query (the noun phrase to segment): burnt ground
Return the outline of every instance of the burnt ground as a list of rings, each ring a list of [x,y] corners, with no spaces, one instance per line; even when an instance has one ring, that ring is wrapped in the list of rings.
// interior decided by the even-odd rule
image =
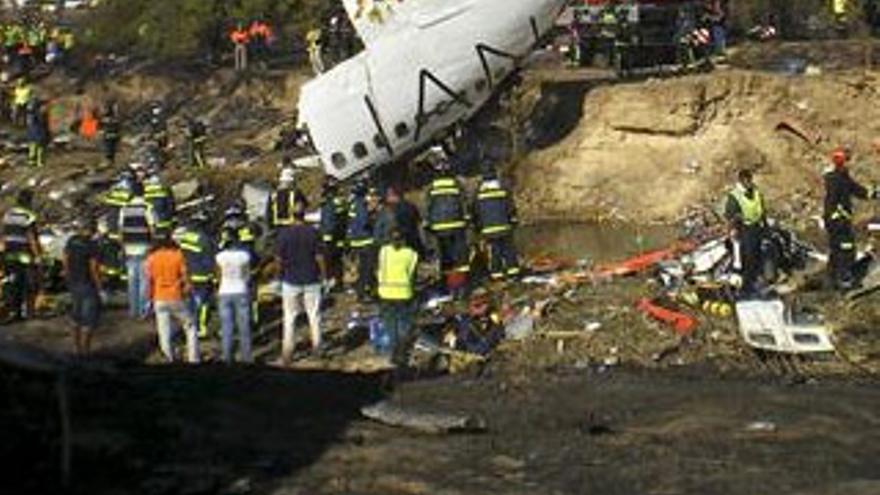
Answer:
[[[379,426],[359,417],[358,408],[384,397],[382,376],[207,366],[203,367],[138,367],[77,373],[68,379],[73,427],[73,493],[99,493],[468,494],[502,493],[715,494],[791,493],[869,495],[879,491],[880,393],[874,384],[822,382],[794,385],[779,381],[719,377],[698,369],[675,372],[595,371],[572,368],[544,369],[518,381],[492,370],[480,377],[456,377],[399,384],[392,394],[393,401],[417,411],[463,412],[487,419],[487,433],[432,436]],[[45,400],[43,414],[31,410],[20,428],[6,429],[4,446],[5,486],[19,493],[51,493],[57,485],[57,443],[52,436],[51,401]],[[42,422],[42,438],[22,444],[14,441]],[[12,411],[23,392],[4,394]],[[4,373],[6,385],[16,376]],[[40,388],[33,380],[28,393]]]

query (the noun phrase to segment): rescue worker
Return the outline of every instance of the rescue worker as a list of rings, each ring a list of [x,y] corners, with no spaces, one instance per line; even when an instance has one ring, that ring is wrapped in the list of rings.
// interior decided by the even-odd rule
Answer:
[[[514,228],[517,223],[517,215],[513,199],[508,191],[501,184],[494,172],[486,172],[478,191],[474,206],[474,226],[487,252],[490,277],[494,280],[518,276],[520,272],[519,262],[514,242]]]
[[[33,317],[39,285],[37,266],[43,254],[38,235],[38,216],[33,210],[33,194],[31,190],[22,190],[17,195],[16,206],[8,210],[3,217],[4,269],[8,281],[3,290],[6,306],[13,321]]]
[[[294,225],[295,221],[294,215],[296,202],[307,206],[306,196],[299,190],[295,186],[295,171],[291,168],[283,168],[280,173],[278,189],[272,193],[268,206],[269,210],[266,215],[267,221],[272,230],[282,227]]]
[[[128,284],[128,300],[130,317],[143,319],[149,315],[150,309],[148,305],[148,282],[145,266],[147,255],[154,237],[154,231],[152,223],[153,214],[150,205],[144,197],[144,187],[139,181],[134,181],[131,185],[132,198],[120,209],[118,222],[120,231],[120,235],[126,262],[126,276]]]
[[[331,288],[338,290],[342,288],[344,271],[343,260],[347,225],[346,220],[348,212],[346,201],[339,193],[337,184],[334,179],[327,177],[322,185],[322,193],[321,218],[319,228],[327,277],[331,284]]]
[[[307,50],[310,62],[314,72],[317,76],[321,74],[325,71],[325,66],[323,58],[322,37],[322,31],[318,28],[313,28],[307,32],[306,38],[307,44]]]
[[[120,236],[119,219],[119,211],[133,198],[132,191],[132,186],[135,179],[134,174],[129,171],[124,171],[120,176],[117,182],[101,199],[101,204],[105,208],[108,228],[110,238],[118,241],[122,238]]]
[[[29,103],[33,98],[34,92],[32,85],[23,77],[16,80],[12,93],[12,120],[14,125],[25,125],[25,120],[27,107]]]
[[[415,295],[415,279],[418,262],[418,254],[406,244],[399,228],[395,227],[390,232],[390,242],[381,248],[379,253],[377,277],[378,281],[378,293],[381,303],[380,309],[383,325],[390,338],[390,346],[392,350],[392,364],[402,367],[408,363],[408,353],[412,343],[412,333],[416,309],[414,305]]]
[[[172,192],[162,181],[156,170],[152,170],[148,174],[144,183],[144,198],[150,206],[153,217],[152,222],[154,232],[158,237],[163,237],[171,233],[174,227],[176,216],[176,208]]]
[[[852,178],[846,165],[849,159],[847,152],[840,147],[831,154],[832,166],[823,173],[825,188],[824,211],[824,221],[830,249],[829,268],[832,282],[836,289],[849,290],[856,286],[853,271],[856,255],[855,234],[852,223],[854,209],[853,198],[865,200],[878,198],[878,190],[870,191]]]
[[[186,269],[191,289],[190,294],[190,312],[194,316],[199,338],[208,338],[208,328],[215,283],[215,258],[216,250],[213,240],[207,231],[208,219],[204,214],[196,214],[187,225],[175,232],[174,239],[184,254],[186,265]]]
[[[168,138],[167,117],[164,106],[160,101],[153,101],[150,105],[149,127],[150,139],[159,149],[163,151],[167,149],[168,145]]]
[[[376,287],[376,261],[377,253],[373,230],[374,224],[374,213],[371,209],[368,187],[365,181],[361,180],[353,186],[349,203],[347,234],[347,243],[357,260],[358,275],[356,285],[356,290],[359,302],[367,302],[373,299]]]
[[[27,106],[26,119],[28,147],[28,164],[32,167],[43,167],[45,164],[45,152],[50,140],[48,124],[48,117],[42,104],[38,99],[32,98]]]
[[[189,166],[195,168],[203,169],[206,167],[205,146],[207,139],[207,128],[204,123],[197,119],[189,118],[187,124],[187,128],[186,132],[189,161]]]
[[[470,270],[469,263],[469,253],[466,230],[469,218],[464,205],[464,196],[462,188],[451,172],[448,161],[441,157],[436,164],[437,176],[427,192],[426,205],[426,218],[428,230],[435,238],[439,252],[441,272],[446,276],[447,288],[459,295],[466,284],[466,278]]]
[[[738,182],[728,194],[725,210],[725,217],[729,224],[733,241],[735,265],[739,268],[742,279],[742,291],[746,294],[752,293],[756,288],[756,284],[762,269],[762,241],[766,220],[766,212],[763,196],[754,183],[752,170],[744,169],[738,173]]]
[[[98,261],[101,278],[102,298],[106,299],[111,294],[121,289],[126,279],[125,259],[122,247],[117,236],[113,237],[110,227],[109,216],[101,219],[98,223],[96,241],[98,252]],[[117,219],[113,222],[118,222],[118,209],[116,213]]]
[[[112,102],[108,102],[105,106],[100,119],[99,126],[103,144],[105,161],[111,165],[115,164],[115,161],[121,136],[121,125],[118,118],[116,107]]]
[[[241,72],[247,70],[248,60],[248,47],[250,40],[250,34],[242,22],[239,22],[236,27],[230,34],[230,40],[233,44],[234,48],[234,56],[235,72]]]

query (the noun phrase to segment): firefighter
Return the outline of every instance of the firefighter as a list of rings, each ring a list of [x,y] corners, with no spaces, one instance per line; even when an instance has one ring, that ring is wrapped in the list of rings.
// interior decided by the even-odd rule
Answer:
[[[508,191],[501,184],[494,172],[486,172],[478,191],[474,207],[474,223],[475,229],[487,251],[490,275],[493,280],[499,280],[508,277],[517,277],[520,272],[519,262],[514,243],[514,228],[517,223],[517,216],[513,199]]]
[[[343,287],[343,257],[347,225],[346,220],[348,209],[345,199],[339,194],[337,182],[328,176],[323,183],[322,190],[321,218],[319,229],[321,236],[322,246],[328,279],[331,283],[333,289],[338,290]]]
[[[37,269],[37,265],[43,253],[38,236],[37,214],[33,210],[33,194],[31,190],[22,190],[17,197],[16,205],[5,213],[3,217],[4,267],[8,281],[3,291],[7,308],[13,321],[33,317],[39,284]]]
[[[854,288],[856,284],[853,273],[853,267],[856,257],[855,233],[852,224],[853,210],[853,198],[862,199],[878,199],[878,189],[870,191],[852,178],[846,165],[849,159],[847,152],[839,147],[831,155],[831,166],[823,174],[825,186],[824,213],[824,221],[830,249],[829,268],[832,282],[837,289],[846,290]]]
[[[50,140],[48,122],[48,118],[43,105],[37,98],[32,98],[27,106],[26,117],[26,122],[28,146],[28,164],[32,167],[43,167],[45,164],[45,152]]]
[[[108,164],[113,165],[115,161],[121,136],[121,125],[118,118],[116,107],[112,102],[108,102],[105,106],[100,119],[100,129],[103,145],[105,158]]]
[[[455,292],[462,288],[463,282],[459,280],[453,283],[454,275],[460,275],[466,278],[470,270],[467,235],[468,215],[465,207],[463,190],[451,171],[448,162],[445,158],[439,158],[436,163],[437,176],[427,192],[426,205],[427,230],[435,237],[440,258],[440,270],[446,277],[448,288]]]
[[[207,128],[204,123],[197,119],[192,118],[188,119],[186,132],[189,162],[189,166],[195,168],[204,169],[206,166],[205,147],[207,139]]]
[[[126,279],[124,253],[118,235],[113,234],[110,227],[111,214],[100,219],[97,226],[96,242],[98,249],[98,260],[102,280],[101,287],[104,292],[102,296],[105,300],[108,294],[121,290]],[[118,210],[114,213],[117,218],[114,222],[118,222]]]
[[[168,140],[167,117],[164,105],[158,101],[153,101],[150,105],[149,126],[150,140],[162,151],[166,150],[168,146]]]
[[[206,215],[200,213],[191,218],[187,225],[175,231],[175,239],[184,254],[187,272],[191,289],[190,300],[190,310],[195,319],[199,337],[204,338],[208,337],[208,327],[215,282],[215,254],[216,250],[213,240],[207,231],[208,219]]]
[[[135,180],[135,175],[129,170],[125,170],[119,177],[117,182],[100,200],[101,205],[105,208],[106,212],[107,224],[110,238],[118,241],[120,240],[119,229],[119,212],[132,198],[132,185]]]
[[[148,202],[151,207],[153,218],[153,227],[157,236],[162,238],[173,230],[176,218],[176,209],[173,195],[169,188],[164,184],[156,171],[152,170],[147,175],[144,185],[144,199]]]
[[[366,182],[362,180],[353,185],[349,206],[347,232],[347,243],[352,252],[357,259],[358,275],[356,287],[359,302],[367,302],[373,299],[376,286],[376,275],[377,251],[373,231],[375,207],[371,208],[371,200]]]
[[[275,229],[281,227],[294,225],[295,221],[294,216],[296,203],[307,204],[306,199],[304,194],[300,190],[295,187],[295,173],[292,168],[286,167],[281,169],[278,188],[271,196],[268,206],[269,210],[266,215],[267,220],[270,228]]]
[[[738,182],[728,194],[725,210],[725,217],[729,223],[734,241],[734,255],[735,263],[739,267],[742,280],[742,291],[747,294],[754,291],[762,266],[761,246],[766,224],[766,211],[763,196],[754,183],[753,173],[749,170],[743,169],[738,174]]]

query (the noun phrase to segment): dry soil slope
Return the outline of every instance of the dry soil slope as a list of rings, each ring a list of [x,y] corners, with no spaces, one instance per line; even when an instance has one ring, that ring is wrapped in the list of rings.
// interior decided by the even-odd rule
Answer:
[[[673,220],[695,204],[716,204],[738,168],[748,166],[760,169],[759,181],[781,217],[804,214],[804,209],[816,209],[821,189],[820,175],[824,155],[837,143],[846,143],[857,153],[856,173],[870,179],[880,177],[871,143],[880,133],[880,92],[880,82],[875,74],[854,73],[795,78],[766,73],[733,71],[712,74],[599,87],[586,95],[582,123],[559,144],[528,156],[516,171],[519,199],[526,216],[532,219],[562,218],[580,220],[611,217],[639,221]],[[821,141],[816,147],[775,128],[784,118],[797,121],[821,136]]]

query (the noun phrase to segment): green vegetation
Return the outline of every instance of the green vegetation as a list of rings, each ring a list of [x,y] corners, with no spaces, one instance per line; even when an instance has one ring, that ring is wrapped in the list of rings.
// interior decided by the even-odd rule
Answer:
[[[330,0],[105,0],[92,14],[84,26],[82,39],[87,46],[104,51],[123,51],[160,58],[174,58],[213,54],[224,49],[228,32],[239,21],[247,23],[258,17],[268,19],[279,34],[302,36],[306,29],[323,19],[336,3]]]

